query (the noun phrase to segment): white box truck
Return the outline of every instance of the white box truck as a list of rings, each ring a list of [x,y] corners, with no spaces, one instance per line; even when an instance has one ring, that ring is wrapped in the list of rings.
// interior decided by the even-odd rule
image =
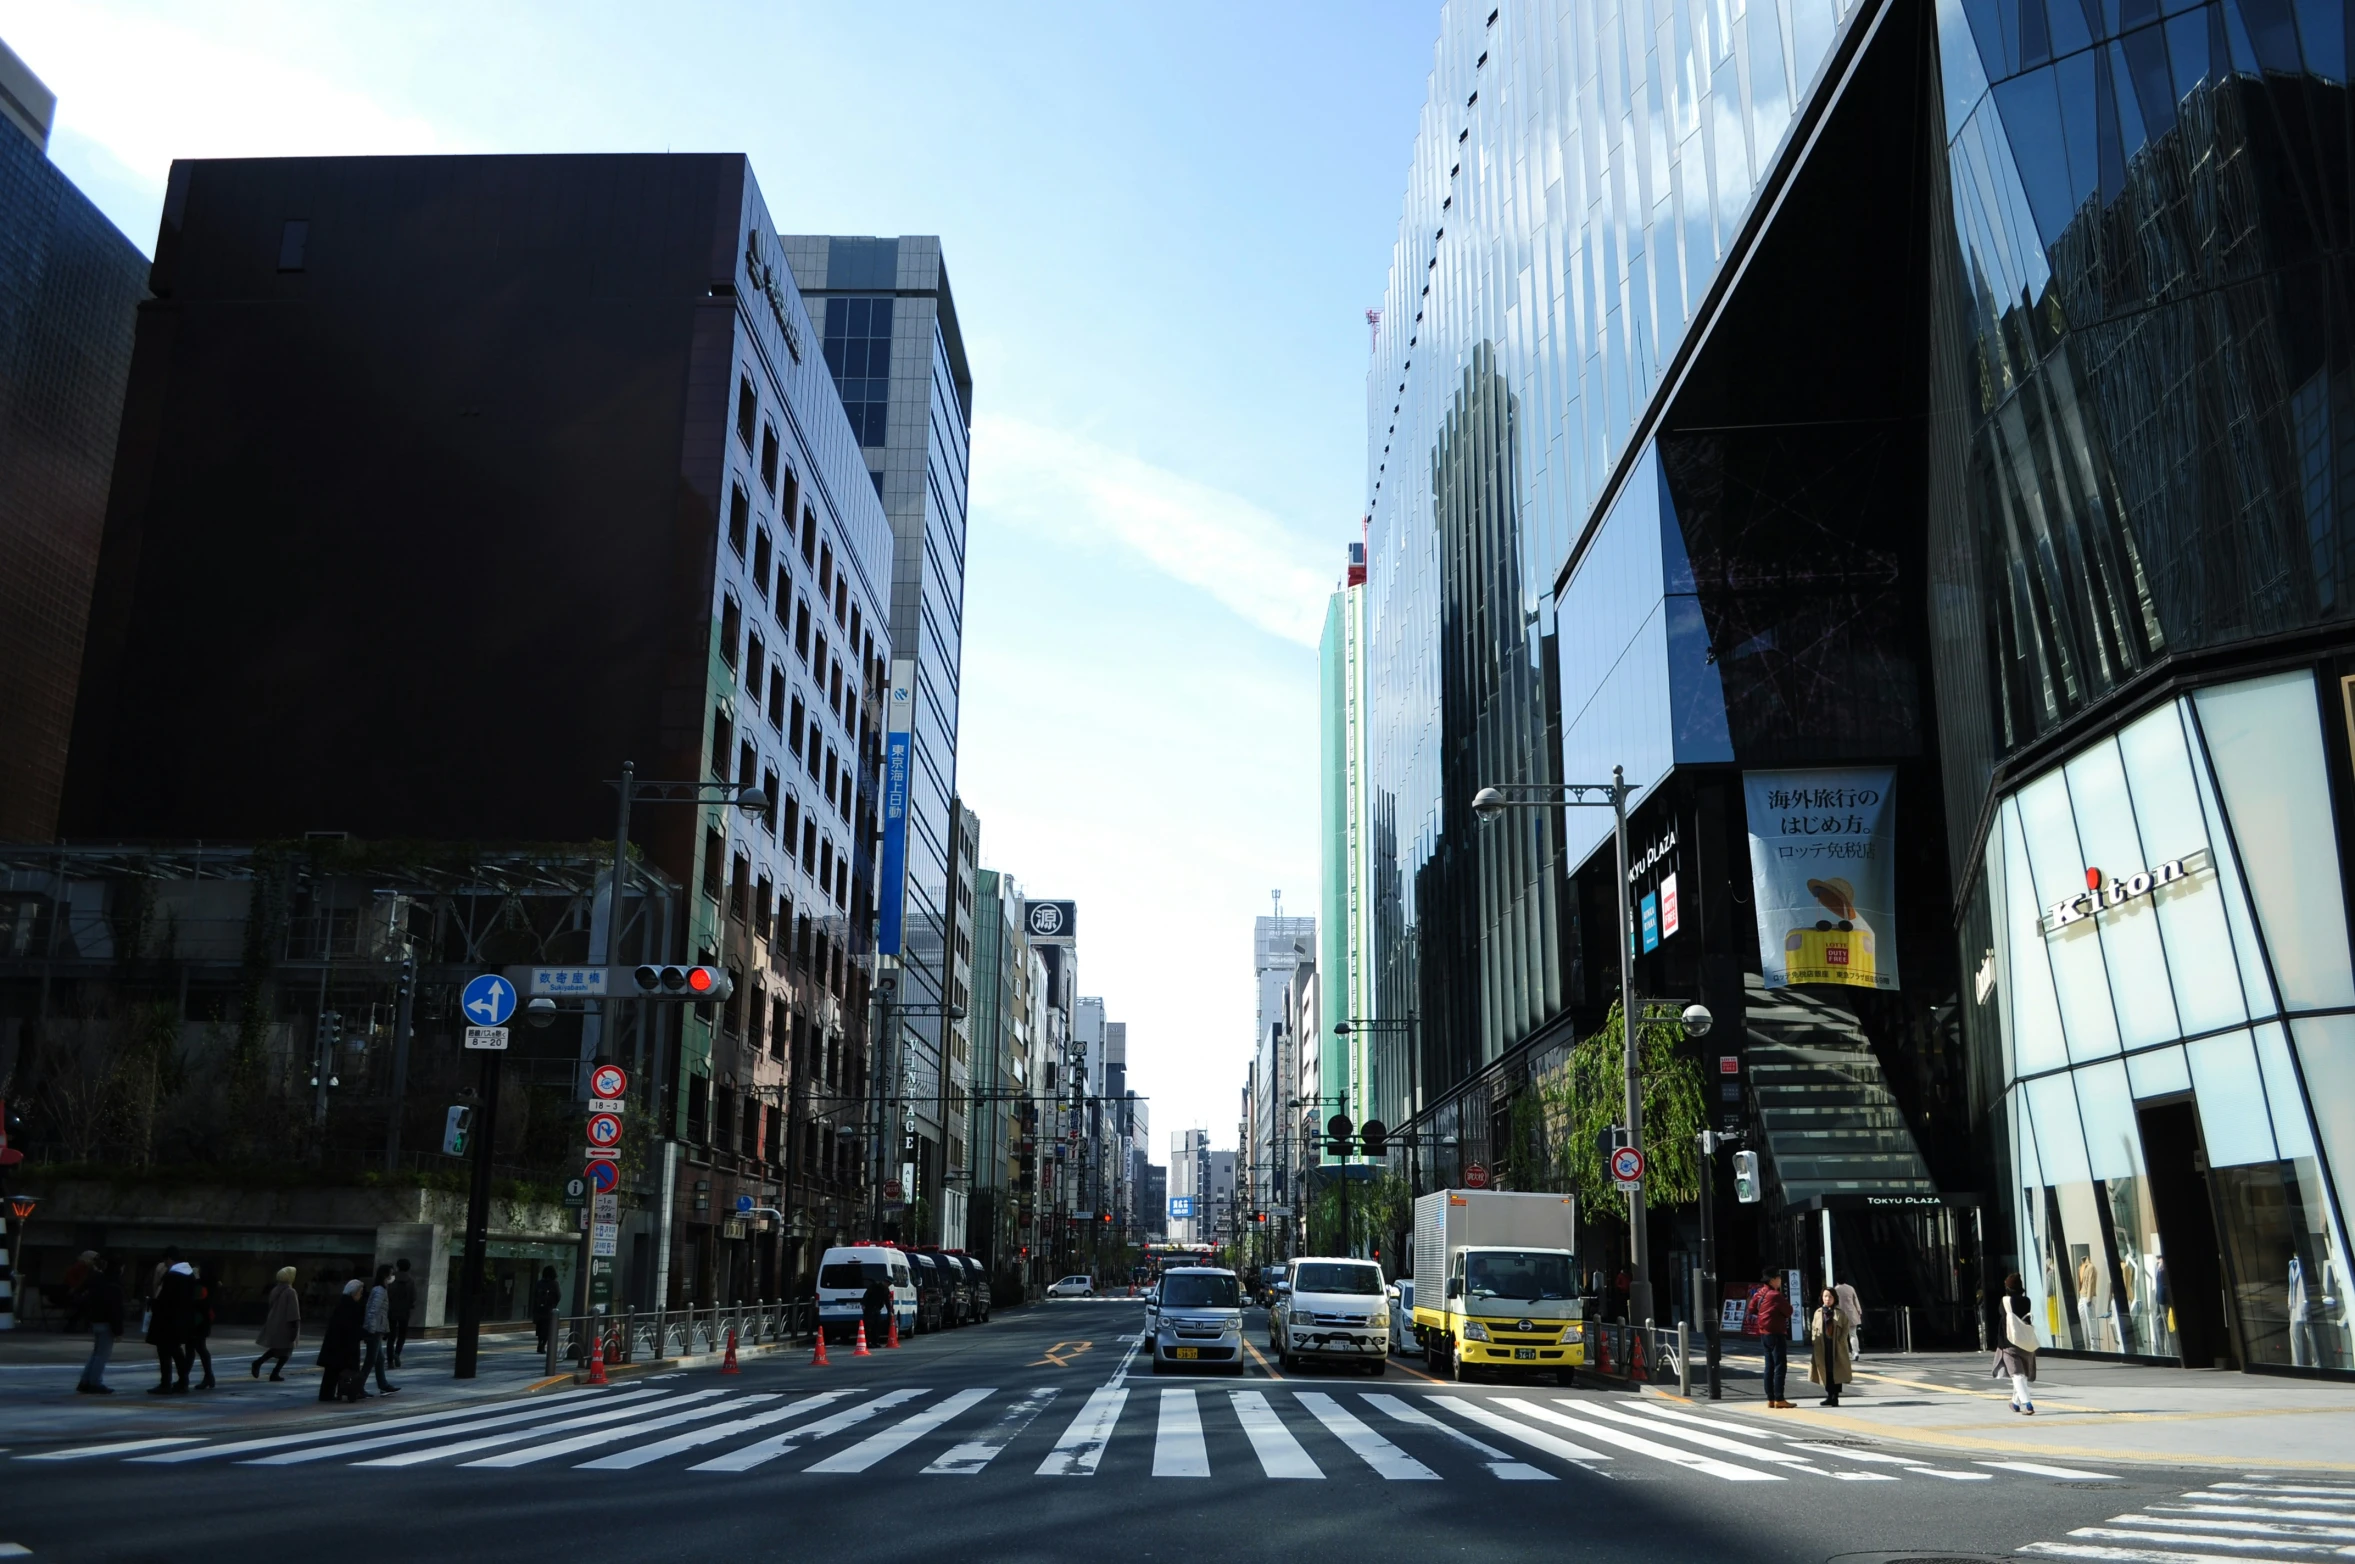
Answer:
[[[1433,1372],[1461,1381],[1477,1370],[1541,1374],[1567,1385],[1585,1359],[1574,1196],[1451,1188],[1417,1198],[1414,1230],[1414,1333]]]

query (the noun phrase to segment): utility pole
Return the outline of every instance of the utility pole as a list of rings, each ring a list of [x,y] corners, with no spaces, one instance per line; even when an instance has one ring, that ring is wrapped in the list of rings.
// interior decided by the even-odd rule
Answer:
[[[473,1126],[472,1166],[462,1267],[454,1377],[462,1380],[476,1378],[492,1171],[491,1167],[503,1053],[485,1050],[482,1057],[476,1120]]]

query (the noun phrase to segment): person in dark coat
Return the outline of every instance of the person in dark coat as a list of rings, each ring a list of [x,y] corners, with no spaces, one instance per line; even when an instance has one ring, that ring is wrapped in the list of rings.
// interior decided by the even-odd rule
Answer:
[[[400,1367],[415,1307],[415,1285],[411,1273],[411,1261],[405,1257],[396,1261],[394,1274],[387,1286],[390,1329],[387,1341],[389,1364],[395,1368]]]
[[[871,1345],[882,1345],[888,1338],[889,1319],[896,1305],[895,1293],[887,1281],[878,1280],[870,1283],[861,1296],[867,1337]]]
[[[320,1401],[357,1400],[365,1397],[365,1382],[358,1372],[362,1366],[363,1280],[355,1278],[346,1283],[331,1311],[315,1362],[323,1369]]]
[[[209,1332],[216,1319],[216,1302],[218,1291],[217,1268],[208,1260],[198,1267],[187,1323],[185,1356],[191,1364],[201,1363],[202,1379],[196,1388],[209,1390],[217,1388],[209,1348]]]
[[[1835,1288],[1827,1286],[1822,1289],[1819,1305],[1810,1316],[1809,1329],[1812,1345],[1812,1357],[1808,1378],[1826,1390],[1821,1405],[1837,1408],[1841,1386],[1852,1381],[1853,1373],[1849,1341],[1849,1324]]]
[[[187,1393],[193,1354],[190,1342],[197,1284],[193,1268],[183,1261],[173,1261],[157,1284],[151,1301],[149,1324],[144,1340],[156,1349],[160,1373],[159,1385],[150,1389],[151,1394]]]
[[[1749,1318],[1761,1332],[1767,1407],[1790,1410],[1795,1404],[1785,1399],[1791,1305],[1783,1290],[1783,1280],[1781,1271],[1769,1268],[1749,1301]]]
[[[115,1343],[125,1328],[125,1302],[120,1277],[103,1254],[92,1255],[89,1272],[78,1297],[80,1310],[90,1323],[94,1346],[76,1389],[81,1393],[108,1395],[116,1393],[104,1383],[105,1370]]]
[[[2011,1408],[2017,1413],[2035,1415],[2030,1387],[2035,1380],[2038,1339],[2033,1321],[2032,1305],[2019,1272],[2007,1274],[1998,1315],[2005,1337],[1996,1349],[1991,1377],[2010,1377],[2012,1384]]]
[[[286,1266],[276,1272],[276,1283],[268,1297],[266,1318],[256,1338],[256,1345],[262,1349],[251,1365],[250,1374],[258,1379],[264,1362],[271,1363],[271,1380],[284,1381],[283,1371],[299,1338],[302,1312],[301,1299],[294,1286],[297,1274],[296,1267]]]
[[[561,1289],[554,1266],[544,1266],[540,1277],[534,1284],[529,1299],[537,1340],[537,1350],[545,1354],[555,1330],[556,1312],[561,1300]]]

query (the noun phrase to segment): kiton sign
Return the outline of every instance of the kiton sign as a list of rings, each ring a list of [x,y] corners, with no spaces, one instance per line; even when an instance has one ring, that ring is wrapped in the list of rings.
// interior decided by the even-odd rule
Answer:
[[[2085,870],[2086,890],[2049,905],[2039,916],[2040,929],[2048,935],[2100,916],[2117,912],[2149,897],[2165,886],[2185,882],[2209,867],[2209,851],[2204,848],[2128,875],[2107,875],[2100,867],[2088,866]]]

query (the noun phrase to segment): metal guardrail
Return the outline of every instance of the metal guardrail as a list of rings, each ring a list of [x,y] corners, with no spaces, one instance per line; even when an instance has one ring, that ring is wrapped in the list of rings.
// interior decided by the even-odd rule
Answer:
[[[1674,1327],[1651,1327],[1591,1321],[1586,1324],[1587,1347],[1586,1366],[1593,1373],[1635,1384],[1674,1385],[1680,1395],[1691,1395],[1696,1339],[1682,1321]]]
[[[815,1300],[759,1300],[742,1304],[643,1312],[626,1309],[617,1312],[557,1318],[548,1338],[545,1373],[555,1375],[565,1363],[586,1363],[591,1340],[602,1339],[606,1367],[725,1351],[732,1331],[739,1352],[760,1346],[800,1344],[811,1341],[817,1325]]]

